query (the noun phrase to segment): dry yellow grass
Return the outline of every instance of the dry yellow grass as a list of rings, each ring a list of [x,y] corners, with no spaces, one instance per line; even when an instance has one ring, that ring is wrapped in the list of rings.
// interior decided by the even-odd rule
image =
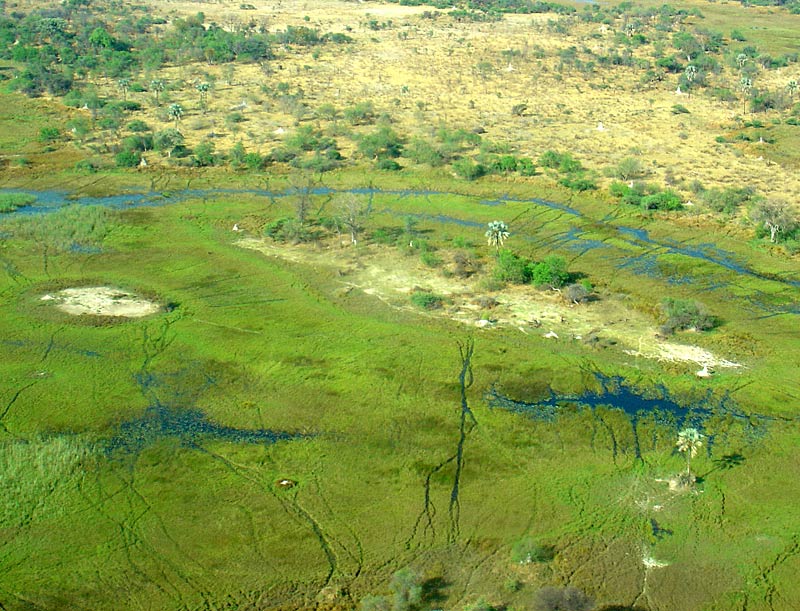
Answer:
[[[342,109],[360,101],[373,101],[377,110],[390,115],[397,131],[404,135],[428,135],[441,124],[453,128],[485,128],[485,139],[510,144],[521,155],[536,157],[547,149],[573,152],[588,168],[599,171],[631,155],[640,158],[648,170],[648,179],[661,183],[669,178],[701,181],[705,186],[752,186],[765,195],[795,201],[800,193],[800,179],[794,169],[771,162],[771,144],[720,144],[714,140],[740,125],[741,104],[713,101],[701,93],[689,96],[676,93],[677,77],[673,75],[645,90],[638,86],[643,70],[631,67],[599,67],[588,77],[569,65],[560,70],[556,51],[574,46],[585,62],[594,59],[582,50],[609,51],[621,22],[612,27],[578,23],[569,26],[569,34],[554,33],[546,24],[557,15],[509,15],[499,23],[459,23],[442,13],[434,20],[421,15],[431,7],[406,7],[393,4],[356,3],[333,0],[283,0],[251,10],[239,10],[239,2],[152,4],[154,13],[173,17],[204,11],[207,23],[231,24],[250,20],[267,24],[271,32],[296,24],[317,28],[322,32],[345,32],[356,40],[352,45],[327,45],[313,49],[275,48],[278,58],[269,64],[268,72],[256,65],[237,65],[231,85],[227,83],[220,65],[198,64],[165,68],[158,76],[174,82],[184,80],[185,88],[169,93],[171,100],[182,104],[186,112],[181,128],[191,146],[215,131],[217,150],[226,151],[241,139],[248,151],[268,152],[300,123],[313,122],[326,129],[329,125],[314,118],[314,110],[326,102]],[[263,92],[262,85],[274,88],[279,83],[287,83],[292,91],[302,90],[308,111],[298,118]],[[796,75],[793,68],[763,71],[758,84],[779,87]],[[210,77],[217,79],[205,113],[201,112],[194,84]],[[169,125],[156,119],[156,111],[147,93],[130,93],[129,98],[145,103],[144,119],[159,129]],[[243,101],[245,121],[235,133],[225,127],[224,117]],[[742,17],[796,21],[800,31],[800,17],[771,14],[768,9],[750,8]],[[739,77],[729,68],[721,77],[733,90]],[[513,115],[510,108],[524,102],[528,107],[523,116]],[[671,108],[680,102],[690,114],[673,115]],[[633,51],[636,56],[649,57],[652,44]],[[347,138],[339,138],[346,155],[354,151]],[[369,27],[371,19],[388,26],[377,30]],[[756,117],[767,125],[774,116],[768,113]],[[114,82],[104,82],[106,90],[116,89]],[[703,19],[693,18],[693,23],[704,27]],[[508,49],[518,54],[509,60]]]

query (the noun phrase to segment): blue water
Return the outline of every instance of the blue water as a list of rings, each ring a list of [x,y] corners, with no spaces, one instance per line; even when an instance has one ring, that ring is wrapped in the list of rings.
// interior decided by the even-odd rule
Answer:
[[[151,446],[160,440],[168,438],[176,439],[183,445],[190,447],[198,446],[205,440],[219,440],[237,443],[262,444],[271,444],[281,441],[302,438],[304,435],[261,429],[251,430],[219,425],[208,420],[207,416],[200,410],[155,405],[148,408],[141,417],[122,423],[119,428],[119,432],[106,443],[107,452],[127,452],[136,454]]]
[[[510,399],[492,389],[486,397],[490,407],[522,414],[537,421],[554,422],[560,414],[572,412],[577,408],[594,410],[603,407],[620,410],[626,414],[634,424],[640,418],[651,415],[657,423],[679,428],[692,427],[703,430],[711,419],[722,416],[736,420],[755,431],[771,421],[784,420],[777,417],[745,413],[737,407],[729,397],[714,398],[710,393],[701,399],[687,402],[672,396],[664,386],[658,386],[645,390],[629,384],[622,378],[595,374],[599,389],[587,389],[579,394],[560,394],[550,389],[550,396],[534,402]]]

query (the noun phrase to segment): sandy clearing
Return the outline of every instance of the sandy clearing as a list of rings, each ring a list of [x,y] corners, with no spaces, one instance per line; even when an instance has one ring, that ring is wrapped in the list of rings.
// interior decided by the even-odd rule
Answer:
[[[448,307],[425,314],[447,317],[467,325],[483,328],[512,327],[527,335],[538,335],[553,341],[587,342],[600,341],[607,346],[613,346],[634,357],[670,362],[693,363],[700,367],[723,368],[738,368],[740,364],[720,357],[701,347],[667,341],[660,338],[649,317],[631,308],[623,295],[604,295],[597,301],[580,305],[566,303],[559,292],[537,290],[528,286],[509,286],[500,291],[490,292],[479,290],[476,280],[446,277],[437,270],[422,265],[418,258],[405,256],[396,250],[373,245],[361,246],[357,259],[350,248],[279,244],[270,240],[246,237],[235,242],[238,246],[290,261],[310,264],[318,268],[336,269],[342,277],[341,284],[349,289],[358,289],[398,309],[421,312],[408,301],[415,288],[432,291],[449,299]],[[491,298],[497,303],[488,308],[480,303],[481,298]]]
[[[87,315],[138,318],[154,314],[160,310],[160,305],[154,302],[142,298],[132,293],[117,288],[106,286],[97,286],[93,287],[78,287],[64,289],[53,294],[47,294],[41,297],[41,301],[50,302],[62,311],[74,315]]]

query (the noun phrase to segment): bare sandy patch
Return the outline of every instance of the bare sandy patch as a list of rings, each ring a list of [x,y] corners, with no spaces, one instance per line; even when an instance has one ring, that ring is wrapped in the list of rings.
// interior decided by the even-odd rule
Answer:
[[[73,315],[87,315],[138,318],[154,314],[160,310],[160,305],[129,292],[117,288],[106,286],[80,287],[64,289],[53,294],[47,294],[41,297],[42,301],[51,302],[60,310]]]
[[[357,289],[382,301],[392,307],[428,315],[446,317],[464,324],[484,328],[503,327],[514,328],[527,335],[538,335],[551,341],[572,342],[619,349],[632,356],[669,362],[693,363],[705,368],[734,368],[742,365],[720,357],[701,347],[666,341],[659,336],[650,317],[631,308],[625,295],[602,294],[596,301],[577,305],[566,301],[559,291],[542,291],[529,286],[508,286],[500,291],[487,292],[479,288],[477,275],[469,278],[442,275],[441,271],[423,265],[417,257],[406,256],[394,249],[374,245],[360,246],[357,256],[352,248],[326,245],[286,245],[263,239],[246,237],[237,241],[238,246],[290,261],[310,264],[317,268],[336,269],[345,290]],[[411,304],[409,297],[416,290],[424,290],[446,297],[448,305],[440,310],[422,311]]]

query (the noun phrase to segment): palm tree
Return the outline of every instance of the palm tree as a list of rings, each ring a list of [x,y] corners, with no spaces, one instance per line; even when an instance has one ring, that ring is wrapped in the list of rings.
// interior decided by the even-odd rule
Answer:
[[[183,110],[180,104],[174,103],[169,106],[168,113],[169,117],[175,120],[175,129],[177,130],[179,122],[183,115]]]
[[[798,81],[794,79],[790,79],[786,86],[786,90],[790,96],[790,100],[793,100],[793,98],[798,89]]]
[[[202,82],[198,84],[197,83],[196,88],[200,95],[200,106],[204,113],[205,113],[207,107],[207,103],[208,93],[210,90],[210,84],[207,82]]]
[[[509,236],[508,228],[505,222],[501,221],[493,221],[488,224],[488,228],[485,234],[489,246],[494,246],[496,251],[499,252],[499,248],[503,245],[504,242]]]
[[[687,477],[691,477],[691,460],[698,452],[702,445],[703,436],[696,428],[688,427],[679,432],[676,446],[679,452],[685,453],[687,462],[687,469],[686,473]]]
[[[118,85],[123,94],[123,101],[127,101],[127,93],[130,86],[130,79],[126,78],[122,78],[118,80]]]
[[[746,110],[746,104],[747,98],[750,94],[752,90],[753,84],[751,79],[747,77],[742,77],[739,82],[739,88],[743,95],[743,112],[747,111]]]
[[[159,98],[160,92],[163,92],[165,88],[165,84],[163,80],[157,79],[153,79],[150,83],[150,89],[155,93],[155,97],[156,105],[159,106],[160,104]]]

